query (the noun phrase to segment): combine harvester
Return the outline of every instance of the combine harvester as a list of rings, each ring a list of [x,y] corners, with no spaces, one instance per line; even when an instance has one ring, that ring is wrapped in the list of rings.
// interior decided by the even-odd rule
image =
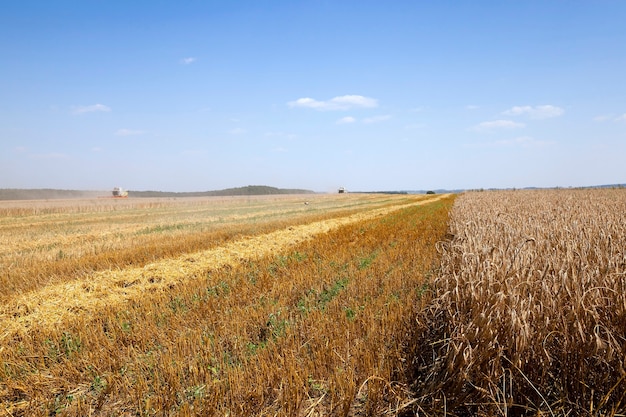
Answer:
[[[128,191],[123,189],[120,187],[115,187],[112,192],[112,197],[115,198],[127,198],[128,196]]]

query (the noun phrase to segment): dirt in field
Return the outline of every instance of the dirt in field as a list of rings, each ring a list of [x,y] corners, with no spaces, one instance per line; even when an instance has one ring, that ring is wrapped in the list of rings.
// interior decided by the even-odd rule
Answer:
[[[15,298],[5,306],[0,307],[0,343],[7,338],[35,327],[43,328],[57,325],[75,317],[93,315],[103,308],[119,305],[134,300],[140,300],[147,293],[166,290],[183,282],[203,275],[212,270],[284,251],[290,246],[344,225],[385,215],[393,211],[410,206],[431,203],[447,196],[439,195],[430,199],[389,207],[370,210],[345,217],[291,227],[266,234],[237,240],[216,248],[153,263],[142,267],[103,271],[86,276],[81,280],[50,286]]]

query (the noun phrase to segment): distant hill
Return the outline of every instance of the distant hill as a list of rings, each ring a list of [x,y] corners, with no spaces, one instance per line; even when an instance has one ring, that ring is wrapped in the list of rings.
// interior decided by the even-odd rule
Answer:
[[[129,191],[129,196],[138,198],[155,197],[194,197],[217,196],[243,196],[264,195],[297,194],[311,194],[315,191],[299,189],[282,189],[268,186],[252,185],[249,186],[212,191],[196,192],[174,192],[152,191]],[[30,200],[53,199],[92,198],[111,195],[111,191],[90,191],[70,190],[48,189],[0,189],[0,200]]]

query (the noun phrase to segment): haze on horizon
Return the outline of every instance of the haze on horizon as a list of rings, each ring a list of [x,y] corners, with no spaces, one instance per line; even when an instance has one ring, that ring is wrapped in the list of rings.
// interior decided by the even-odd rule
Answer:
[[[201,1],[25,1],[4,3],[0,21],[0,188],[45,188],[97,190],[121,186],[131,190],[204,191],[258,184],[328,192],[342,186],[352,190],[392,190],[580,186],[626,183],[623,159],[626,152],[626,53],[626,1],[517,2],[311,1]]]

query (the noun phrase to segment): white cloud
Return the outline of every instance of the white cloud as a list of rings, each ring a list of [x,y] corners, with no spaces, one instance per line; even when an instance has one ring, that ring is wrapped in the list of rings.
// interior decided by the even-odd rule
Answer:
[[[355,118],[350,116],[347,116],[337,120],[336,124],[346,124],[353,123],[357,120]]]
[[[626,113],[623,114],[615,119],[617,121],[626,121]]]
[[[378,106],[378,101],[375,99],[358,95],[345,95],[343,96],[338,96],[326,101],[321,101],[311,98],[300,98],[294,101],[288,102],[289,107],[300,107],[309,108],[322,111],[348,110],[352,108],[374,108]]]
[[[379,115],[371,117],[362,119],[361,118],[361,122],[367,124],[377,123],[385,121],[391,119],[392,115]],[[349,124],[354,123],[358,120],[351,116],[346,116],[336,121],[336,124]]]
[[[336,105],[342,106],[371,108],[379,106],[376,99],[366,97],[358,95],[343,95],[345,96],[336,97],[330,100],[330,102]]]
[[[391,119],[392,116],[390,115],[378,115],[380,116],[375,116],[368,118],[363,119],[363,123],[369,124],[382,122]]]
[[[556,117],[560,116],[564,114],[564,110],[559,107],[551,105],[540,105],[538,106],[515,106],[510,109],[503,112],[502,114],[511,116],[528,115],[532,119],[544,119]]]
[[[93,147],[92,150],[92,152],[102,152],[103,149],[100,147]]]
[[[105,105],[101,104],[93,104],[95,105],[81,106],[77,106],[73,107],[72,112],[74,114],[81,114],[93,112],[110,112],[111,108]]]
[[[470,129],[472,130],[479,131],[487,131],[497,129],[509,129],[522,128],[526,125],[523,123],[514,122],[509,120],[496,120],[494,121],[482,122]]]
[[[181,59],[181,61],[180,62],[185,65],[189,65],[196,61],[198,59],[194,57],[188,57]]]
[[[424,107],[420,106],[421,107],[417,107],[409,109],[409,112],[416,112],[414,113],[422,112],[424,109]]]
[[[289,150],[283,147],[279,146],[272,149],[273,152],[281,153],[285,153]]]
[[[465,108],[468,110],[476,110],[480,108],[479,106],[475,105],[467,105]]]
[[[134,136],[141,135],[145,133],[145,131],[140,130],[124,129],[120,129],[115,132],[116,137],[117,136]]]
[[[229,130],[228,134],[229,133],[233,135],[238,135],[243,134],[247,132],[245,129],[241,128],[235,128],[230,130]]]

